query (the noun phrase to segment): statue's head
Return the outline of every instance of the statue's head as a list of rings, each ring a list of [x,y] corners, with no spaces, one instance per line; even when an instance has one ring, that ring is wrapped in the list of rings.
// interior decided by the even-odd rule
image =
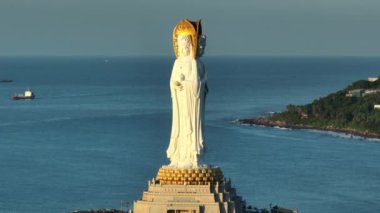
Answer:
[[[190,56],[193,58],[201,57],[204,53],[206,37],[202,33],[202,29],[200,20],[194,22],[184,19],[176,25],[173,31],[173,46],[176,57],[185,57]]]

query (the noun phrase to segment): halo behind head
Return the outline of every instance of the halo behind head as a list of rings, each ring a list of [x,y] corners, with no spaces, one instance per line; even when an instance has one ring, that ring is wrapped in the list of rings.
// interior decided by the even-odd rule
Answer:
[[[194,59],[198,57],[197,53],[198,43],[198,38],[202,33],[201,22],[202,21],[198,20],[195,22],[193,22],[187,19],[183,19],[176,25],[173,31],[173,46],[174,52],[177,58],[179,57],[178,46],[178,35],[190,35],[192,40],[192,58],[194,58]]]

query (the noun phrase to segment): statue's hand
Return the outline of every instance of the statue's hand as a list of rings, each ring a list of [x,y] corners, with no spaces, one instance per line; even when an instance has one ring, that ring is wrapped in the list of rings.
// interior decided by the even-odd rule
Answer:
[[[175,81],[174,84],[177,90],[178,90],[182,91],[183,87],[181,83],[179,81]]]

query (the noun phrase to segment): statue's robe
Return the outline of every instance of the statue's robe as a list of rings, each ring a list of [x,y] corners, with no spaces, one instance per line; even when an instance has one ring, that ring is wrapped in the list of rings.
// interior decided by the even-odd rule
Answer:
[[[205,101],[207,90],[206,82],[207,78],[202,62],[198,60],[189,58],[180,58],[175,61],[170,81],[170,86],[172,102],[172,129],[169,147],[167,150],[167,155],[171,161],[171,165],[177,167],[198,167],[198,155],[200,155],[204,147],[203,132],[203,123],[204,117]],[[174,82],[180,82],[182,86],[181,89],[176,86]]]

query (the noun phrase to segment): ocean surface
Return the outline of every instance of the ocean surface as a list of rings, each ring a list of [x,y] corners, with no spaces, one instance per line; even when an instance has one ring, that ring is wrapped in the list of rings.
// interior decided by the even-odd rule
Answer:
[[[174,57],[113,57],[21,58],[3,57],[0,61],[0,79],[12,79],[14,83],[0,83],[0,213],[35,212],[66,212],[78,209],[103,208],[120,208],[121,201],[127,207],[131,208],[134,200],[141,198],[143,192],[147,187],[147,181],[155,176],[159,167],[168,163],[165,152],[168,145],[171,125],[171,102],[168,84]],[[232,179],[232,184],[249,205],[265,208],[276,205],[297,209],[302,213],[332,212],[337,213],[378,212],[380,208],[380,141],[355,138],[342,134],[321,132],[244,126],[233,123],[234,119],[258,116],[273,111],[281,111],[289,104],[304,104],[342,88],[356,80],[380,75],[380,58],[340,58],[244,57],[204,57],[204,61],[208,75],[209,92],[206,105],[205,141],[208,149],[203,161],[221,167],[225,176]],[[12,101],[10,97],[16,93],[21,93],[27,88],[32,88],[38,98],[31,101]]]

